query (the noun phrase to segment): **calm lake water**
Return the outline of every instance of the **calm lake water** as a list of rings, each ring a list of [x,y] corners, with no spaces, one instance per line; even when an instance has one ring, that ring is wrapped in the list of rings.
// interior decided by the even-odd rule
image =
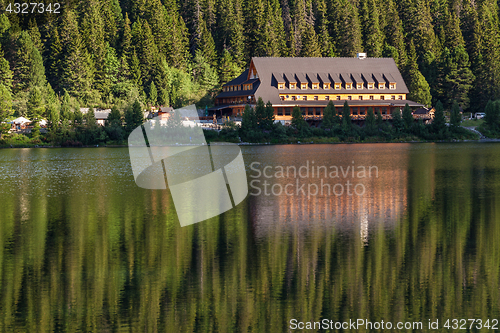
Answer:
[[[343,321],[362,319],[389,322],[421,321],[426,332],[429,319],[438,321],[441,329],[447,319],[500,319],[500,143],[460,143],[456,144],[382,144],[241,146],[247,168],[250,194],[240,205],[218,217],[186,227],[180,227],[169,191],[140,189],[134,183],[127,148],[53,149],[0,149],[0,332],[58,332],[288,332],[292,318],[303,322],[324,320]]]

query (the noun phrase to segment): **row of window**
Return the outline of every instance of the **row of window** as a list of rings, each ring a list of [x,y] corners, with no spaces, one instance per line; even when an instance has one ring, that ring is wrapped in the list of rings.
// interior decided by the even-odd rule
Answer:
[[[301,100],[305,101],[310,100],[318,101],[319,100],[319,96],[309,96],[306,95],[302,96],[290,96],[291,101]],[[366,99],[366,96],[360,95],[359,94],[358,99],[359,100],[374,100],[374,96],[370,95],[368,99]],[[397,96],[398,101],[399,100],[403,100],[403,97],[404,96],[401,95]],[[390,98],[392,100],[396,100],[396,95],[391,95]],[[283,102],[286,99],[285,96],[280,96],[280,98]],[[336,100],[341,100],[341,96],[334,96]],[[385,96],[381,94],[380,99],[381,100],[385,100]],[[352,96],[347,96],[347,100],[353,100]],[[325,100],[330,100],[330,96],[325,96]]]
[[[251,90],[253,89],[253,85],[251,84],[244,84],[242,89],[241,85],[224,86],[223,89],[224,92],[236,91],[245,90]]]
[[[289,83],[288,86],[289,89],[294,90],[298,88],[298,84],[294,83]],[[344,88],[348,90],[353,90],[353,83],[345,83]],[[300,83],[300,89],[307,90],[309,86],[308,83]],[[278,90],[284,90],[286,87],[286,83],[278,83]],[[335,83],[333,89],[338,90],[342,89],[342,83]],[[356,89],[360,90],[364,89],[364,83],[356,83]],[[396,83],[389,83],[389,90],[396,90]],[[370,90],[375,89],[375,83],[368,83],[367,88]],[[386,83],[378,83],[378,89],[386,89]],[[330,90],[330,83],[323,83],[323,89]],[[319,89],[320,84],[314,83],[312,85],[312,89],[315,90]]]
[[[303,116],[323,116],[323,108],[317,107],[316,108],[310,107],[309,108],[301,107],[301,111]],[[277,116],[291,116],[292,111],[292,107],[284,107],[286,108],[278,107],[277,110]],[[368,109],[364,107],[351,107],[350,110],[352,115],[366,115]],[[372,109],[376,115],[379,111],[383,115],[387,115],[388,107],[376,107]],[[341,114],[342,110],[342,107],[336,107],[337,114]]]

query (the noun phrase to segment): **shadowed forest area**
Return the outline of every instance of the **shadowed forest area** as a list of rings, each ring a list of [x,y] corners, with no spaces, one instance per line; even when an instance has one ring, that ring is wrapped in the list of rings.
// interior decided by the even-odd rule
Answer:
[[[37,122],[47,118],[49,135],[44,135],[45,141],[86,141],[74,134],[75,128],[85,123],[93,124],[92,116],[83,120],[78,113],[80,107],[105,108],[117,107],[122,127],[136,100],[144,107],[148,105],[170,105],[176,107],[194,103],[201,107],[212,104],[212,100],[223,84],[240,74],[248,64],[252,56],[318,57],[323,56],[352,57],[358,52],[366,52],[369,57],[394,57],[410,91],[408,99],[427,105],[435,105],[440,100],[445,110],[451,110],[455,101],[462,111],[483,111],[489,101],[500,98],[500,37],[497,1],[423,0],[242,0],[134,1],[104,0],[65,1],[58,14],[54,10],[33,14],[16,13],[16,7],[10,1],[0,0],[0,118],[24,116]],[[91,143],[119,140],[126,136],[126,129],[94,129],[88,136]],[[46,10],[50,2],[44,1]]]

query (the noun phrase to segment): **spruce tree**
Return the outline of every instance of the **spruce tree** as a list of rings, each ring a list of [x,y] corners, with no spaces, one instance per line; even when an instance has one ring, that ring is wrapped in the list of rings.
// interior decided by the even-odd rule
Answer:
[[[268,101],[265,107],[264,114],[264,116],[262,120],[262,127],[264,130],[271,131],[274,127],[274,122],[275,118],[274,113],[274,109],[271,102],[269,101]]]
[[[6,119],[13,114],[12,103],[12,96],[10,90],[2,84],[0,82],[0,138],[4,134],[10,129],[10,125],[5,123]]]
[[[350,135],[352,132],[352,126],[351,122],[350,109],[349,105],[347,101],[345,101],[344,104],[342,111],[342,130],[345,136],[346,135]]]
[[[445,118],[443,104],[439,101],[438,101],[435,108],[434,118],[432,124],[432,128],[435,134],[436,133],[442,133],[447,128],[446,124],[446,120]]]
[[[460,125],[462,118],[460,108],[458,103],[456,102],[458,101],[454,101],[452,105],[450,116],[450,123],[451,125],[456,127],[460,126]]]
[[[405,126],[405,124],[402,118],[401,111],[400,112],[399,108],[395,108],[393,112],[392,113],[392,126],[394,131],[396,135],[399,135],[403,130]]]
[[[63,15],[62,22],[61,41],[64,46],[63,53],[62,66],[63,70],[60,87],[67,90],[70,94],[79,98],[87,98],[91,93],[93,82],[93,65],[91,57],[86,48],[78,28],[76,14],[71,10],[66,10]]]
[[[32,138],[36,138],[40,135],[39,128],[39,122],[45,114],[46,109],[41,90],[41,88],[37,87],[33,87],[30,91],[27,104],[28,114],[29,119],[34,123],[34,127],[32,131]]]
[[[365,129],[366,133],[368,136],[372,136],[376,135],[377,131],[377,125],[374,113],[372,107],[368,107],[367,115],[365,121]]]
[[[322,57],[321,51],[319,45],[318,37],[315,32],[313,25],[307,24],[304,30],[302,41],[302,48],[299,56],[306,57]]]
[[[331,130],[334,128],[335,124],[335,107],[333,103],[333,101],[329,101],[328,105],[324,108],[323,112],[323,116],[322,120],[321,127],[326,130]]]
[[[417,62],[417,58],[413,41],[410,41],[410,54],[408,58],[408,62],[406,70],[406,80],[410,92],[408,96],[409,99],[422,104],[427,105],[431,105],[432,97],[430,93],[430,89],[429,85],[424,77],[418,68]]]
[[[158,95],[155,83],[152,81],[150,85],[149,94],[149,101],[153,107],[154,106],[157,105],[157,99]]]
[[[409,133],[411,129],[414,122],[414,120],[411,109],[408,104],[409,103],[406,103],[402,113],[402,118],[404,123],[404,127],[406,132]]]
[[[383,35],[380,29],[379,20],[379,12],[378,7],[375,0],[363,0],[361,3],[360,14],[365,50],[369,57],[380,57],[382,53],[382,49]]]

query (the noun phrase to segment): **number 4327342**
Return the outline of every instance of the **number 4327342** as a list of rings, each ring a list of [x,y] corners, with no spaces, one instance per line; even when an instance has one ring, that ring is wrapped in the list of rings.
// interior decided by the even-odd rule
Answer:
[[[51,3],[45,5],[44,3],[9,3],[5,11],[10,13],[21,14],[40,14],[47,13],[60,14],[60,4],[58,3],[51,4]]]

